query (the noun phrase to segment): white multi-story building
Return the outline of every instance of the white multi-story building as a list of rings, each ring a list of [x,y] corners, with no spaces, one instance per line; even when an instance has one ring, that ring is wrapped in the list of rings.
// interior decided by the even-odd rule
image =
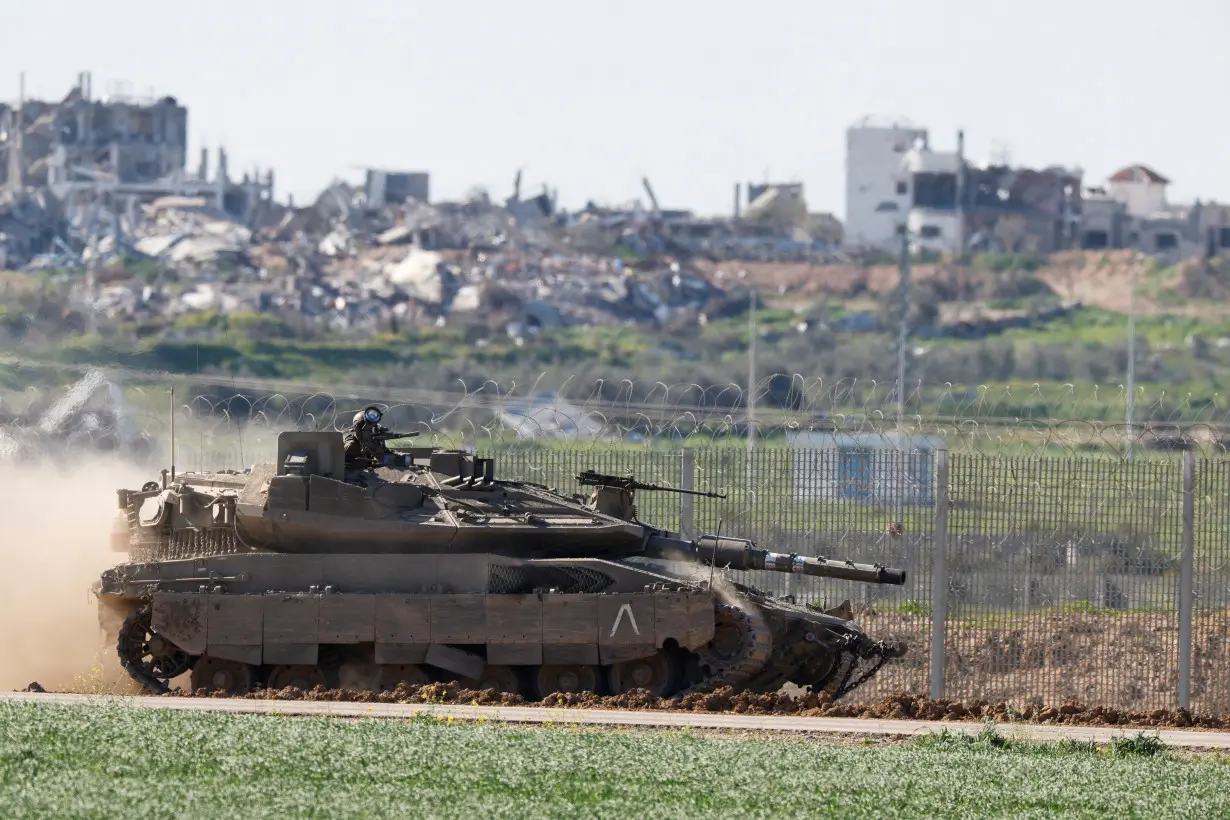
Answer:
[[[897,238],[906,222],[911,203],[910,176],[903,163],[906,154],[918,144],[928,142],[928,132],[905,121],[882,122],[867,118],[847,129],[846,174],[845,246],[892,247],[899,242]]]
[[[1141,164],[1137,164],[1120,169],[1107,180],[1110,197],[1124,204],[1129,215],[1140,218],[1147,218],[1166,208],[1166,188],[1170,181],[1149,167]]]
[[[957,208],[958,186],[963,160],[960,152],[935,152],[926,147],[918,146],[907,152],[903,161],[903,169],[910,188],[911,200],[906,222],[911,238],[911,251],[926,250],[951,253],[962,240],[961,211]]]

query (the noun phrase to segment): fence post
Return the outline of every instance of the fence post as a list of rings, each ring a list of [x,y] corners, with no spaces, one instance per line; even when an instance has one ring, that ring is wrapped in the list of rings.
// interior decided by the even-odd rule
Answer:
[[[947,449],[936,450],[936,490],[934,494],[935,510],[932,563],[932,619],[930,696],[934,701],[944,697],[945,681],[945,630],[949,583],[947,565],[948,540],[949,484],[949,466]]]
[[[1181,562],[1179,589],[1178,704],[1180,708],[1190,708],[1192,641],[1194,540],[1194,476],[1195,456],[1193,452],[1188,451],[1183,453],[1182,468],[1183,479]]]
[[[682,538],[689,540],[694,539],[694,508],[695,496],[688,494],[680,494],[680,532]],[[695,473],[694,452],[693,448],[684,448],[682,452],[680,481],[679,486],[686,490],[695,490]]]

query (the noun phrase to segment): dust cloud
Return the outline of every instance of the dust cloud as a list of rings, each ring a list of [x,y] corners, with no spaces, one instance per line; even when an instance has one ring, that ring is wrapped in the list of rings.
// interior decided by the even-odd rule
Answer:
[[[97,457],[84,464],[58,465],[0,464],[0,575],[6,586],[0,597],[0,691],[11,691],[36,681],[50,691],[122,692],[129,690],[131,682],[119,667],[114,650],[114,634],[106,636],[100,628],[98,602],[89,590],[104,569],[126,560],[126,553],[110,551],[109,536],[117,510],[116,489],[138,488],[152,477],[116,458],[105,460]]]

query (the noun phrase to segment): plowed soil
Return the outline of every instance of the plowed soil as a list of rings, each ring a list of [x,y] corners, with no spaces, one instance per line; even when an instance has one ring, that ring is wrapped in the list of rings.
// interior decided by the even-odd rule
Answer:
[[[259,690],[244,697],[248,699],[334,701],[370,703],[435,703],[492,706],[523,706],[547,708],[578,708],[792,716],[949,721],[974,721],[1021,722],[1093,726],[1230,729],[1230,715],[1197,715],[1185,710],[1127,711],[1068,703],[1058,707],[1015,707],[1008,704],[979,701],[964,703],[952,700],[935,700],[915,695],[892,695],[868,704],[833,703],[827,695],[806,693],[801,695],[736,693],[728,687],[707,694],[693,694],[677,700],[657,698],[643,689],[619,696],[601,696],[590,694],[554,694],[540,702],[526,701],[521,695],[465,688],[456,683],[435,683],[422,686],[400,686],[392,692],[377,693],[317,688],[307,691],[291,687],[280,690]],[[169,693],[163,697],[207,697],[204,689],[196,693]]]
[[[1008,703],[1037,709],[1066,703],[1111,704],[1126,712],[1147,713],[1178,704],[1178,664],[1179,626],[1177,614],[1130,612],[1116,614],[1038,613],[1013,618],[962,619],[959,613],[951,613],[945,639],[945,695],[964,702]],[[887,664],[865,686],[847,698],[867,703],[895,693],[924,693],[930,691],[931,617],[888,613],[865,613],[855,616],[860,626],[878,638],[905,641],[908,654]],[[1225,609],[1195,614],[1192,627],[1191,707],[1202,714],[1230,713],[1230,617]]]
[[[1070,251],[1054,254],[1034,274],[1058,297],[1113,312],[1126,313],[1130,309],[1133,274],[1139,277],[1135,311],[1142,315],[1164,313],[1214,317],[1225,313],[1217,303],[1226,288],[1226,274],[1211,275],[1203,262],[1189,260],[1168,271],[1159,279],[1147,281],[1148,272],[1134,251],[1118,250],[1110,251]],[[815,265],[804,262],[699,262],[697,267],[720,285],[729,285],[737,271],[744,271],[748,279],[766,292],[796,301],[800,297],[881,297],[894,291],[900,282],[897,264],[861,265],[852,263]],[[910,274],[915,283],[933,279],[958,280],[970,285],[1002,278],[1004,274],[967,267],[958,274],[952,263],[914,264]],[[1158,292],[1173,290],[1206,300],[1199,304],[1160,303],[1156,297]],[[717,270],[725,271],[725,277],[716,278]]]

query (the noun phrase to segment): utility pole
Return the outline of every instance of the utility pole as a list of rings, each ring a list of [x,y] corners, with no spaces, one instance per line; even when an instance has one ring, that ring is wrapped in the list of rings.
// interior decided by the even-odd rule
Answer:
[[[897,454],[898,458],[896,482],[897,486],[896,505],[897,509],[896,522],[901,527],[904,523],[904,508],[908,469],[909,450],[904,427],[904,418],[906,395],[906,347],[908,335],[908,323],[910,272],[910,261],[909,232],[907,223],[902,233],[902,241],[900,271],[901,305],[898,346],[897,403],[898,431]]]
[[[965,244],[965,210],[966,166],[964,148],[964,130],[957,130],[957,167],[955,205],[955,233],[953,245],[954,254],[953,261],[956,274],[956,283],[958,287],[958,299],[965,301],[965,277],[963,265],[963,260]]]
[[[897,376],[898,386],[898,433],[903,433],[905,401],[906,348],[908,331],[909,288],[910,284],[909,234],[908,229],[903,231],[900,266],[901,310],[899,326],[898,353],[898,372]]]
[[[964,148],[964,130],[959,130],[957,134],[957,170],[955,203],[956,229],[956,234],[954,238],[954,248],[959,264],[964,252],[965,238],[964,211],[965,169]]]
[[[25,71],[19,73],[19,94],[15,113],[10,111],[10,121],[12,125],[12,132],[10,136],[10,142],[8,176],[8,185],[11,190],[18,192],[24,191],[24,141],[25,121],[24,114],[25,92]]]
[[[748,442],[746,485],[749,501],[755,503],[756,495],[755,446],[756,442],[755,411],[756,367],[756,290],[749,280],[749,327],[747,405],[747,444]]]
[[[1128,460],[1132,460],[1134,456],[1134,431],[1133,427],[1135,374],[1135,321],[1137,274],[1140,263],[1139,257],[1131,269],[1129,312],[1128,345],[1127,368],[1127,389],[1125,421],[1127,439],[1126,448],[1126,456]]]
[[[756,290],[749,285],[749,335],[748,358],[748,391],[747,406],[748,444],[749,454],[755,447],[756,432],[754,423],[756,378]]]

